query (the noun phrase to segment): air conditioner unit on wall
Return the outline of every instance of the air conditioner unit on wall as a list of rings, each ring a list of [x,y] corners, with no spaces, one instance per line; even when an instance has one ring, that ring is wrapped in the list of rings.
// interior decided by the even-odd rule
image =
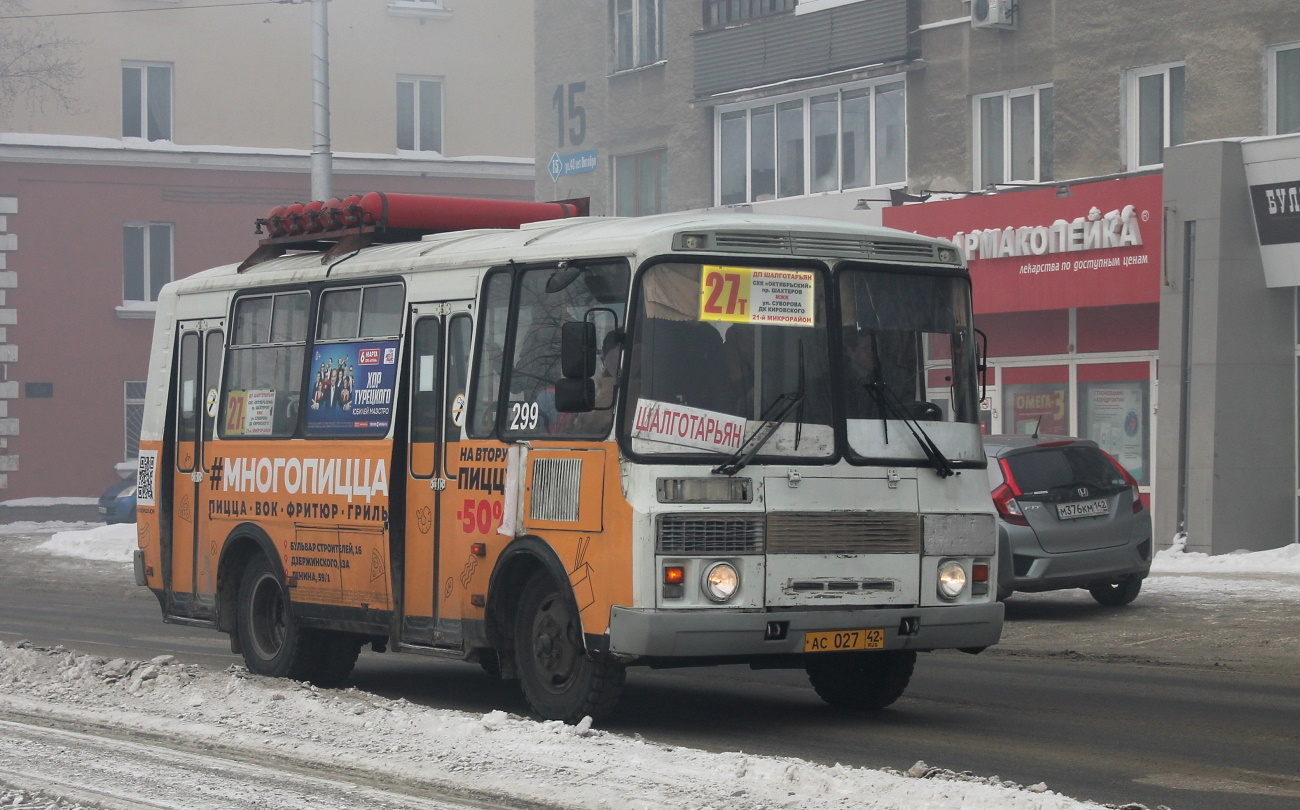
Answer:
[[[1012,0],[971,0],[971,22],[972,28],[1008,29],[1013,31],[1016,27],[1017,4]]]

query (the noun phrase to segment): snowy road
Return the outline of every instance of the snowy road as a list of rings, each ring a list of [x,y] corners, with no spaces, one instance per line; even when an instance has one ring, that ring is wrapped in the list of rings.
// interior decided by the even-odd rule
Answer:
[[[358,806],[380,810],[465,810],[469,808],[519,807],[518,803],[507,804],[445,800],[430,796],[427,786],[419,789],[426,795],[416,795],[370,783],[300,772],[301,765],[280,760],[272,768],[253,762],[246,752],[209,747],[201,754],[180,750],[175,737],[158,737],[152,742],[126,739],[121,730],[77,723],[81,731],[50,727],[48,719],[11,715],[0,722],[0,780],[72,799],[76,802],[132,810],[299,810],[309,806],[316,810],[355,810]]]
[[[152,597],[128,584],[113,563],[88,563],[95,541],[36,553],[40,536],[0,537],[0,639],[12,644],[17,627],[94,656],[0,647],[0,708],[95,736],[85,722],[154,749],[198,791],[221,797],[213,803],[147,786],[140,792],[111,765],[91,770],[106,781],[81,788],[104,807],[328,807],[361,789],[381,792],[349,807],[422,807],[487,805],[625,809],[674,808],[1069,808],[1097,806],[1022,787],[1037,781],[1070,794],[1183,808],[1292,808],[1300,797],[1293,761],[1300,752],[1300,699],[1294,688],[1300,596],[1300,559],[1221,560],[1237,568],[1221,574],[1205,564],[1161,573],[1132,610],[1102,612],[1084,595],[1017,596],[1009,605],[1007,639],[991,656],[928,656],[909,693],[894,709],[869,723],[836,717],[819,704],[798,672],[636,671],[629,693],[641,695],[600,731],[537,723],[493,709],[524,710],[516,694],[471,667],[404,656],[364,656],[356,682],[367,690],[317,691],[224,669],[233,659],[221,635],[160,623]],[[145,657],[166,651],[191,664],[161,666],[134,686],[111,656]],[[63,782],[83,769],[53,757],[28,759],[28,779]],[[166,758],[173,749],[217,767],[236,781],[206,785],[209,771]],[[954,781],[952,773],[924,767],[905,775],[918,758],[980,775]],[[290,775],[272,780],[285,796],[259,795],[267,776],[244,762]],[[17,770],[10,745],[0,745],[0,772]],[[115,804],[99,794],[142,796],[151,804]],[[257,805],[241,805],[224,797],[256,796]],[[1,772],[0,782],[37,786]],[[45,737],[46,746],[76,747]],[[0,786],[0,805],[13,800]]]

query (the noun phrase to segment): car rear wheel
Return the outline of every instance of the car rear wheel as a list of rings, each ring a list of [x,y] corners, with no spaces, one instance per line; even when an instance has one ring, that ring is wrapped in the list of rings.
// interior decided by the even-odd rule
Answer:
[[[889,706],[903,694],[910,680],[916,659],[916,652],[910,649],[874,652],[824,653],[807,656],[805,666],[810,681],[818,695],[829,705],[854,710],[877,710]]]
[[[1128,575],[1113,581],[1090,584],[1088,589],[1093,598],[1099,603],[1106,606],[1115,607],[1125,606],[1133,602],[1139,594],[1143,580],[1138,575]]]

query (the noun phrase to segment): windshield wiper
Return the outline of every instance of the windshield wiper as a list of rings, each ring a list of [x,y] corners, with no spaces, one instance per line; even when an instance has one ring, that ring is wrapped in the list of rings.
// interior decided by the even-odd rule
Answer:
[[[875,382],[865,384],[868,390],[885,413],[886,442],[888,441],[887,430],[888,415],[891,411],[909,430],[931,463],[937,475],[943,478],[958,474],[944,454],[914,416],[910,414],[895,392],[890,389],[887,384],[878,378]]]
[[[799,390],[780,394],[774,401],[765,408],[761,416],[764,420],[757,430],[723,463],[711,471],[714,474],[734,475],[747,465],[774,434],[779,427],[787,421],[804,399],[803,382],[801,378]]]

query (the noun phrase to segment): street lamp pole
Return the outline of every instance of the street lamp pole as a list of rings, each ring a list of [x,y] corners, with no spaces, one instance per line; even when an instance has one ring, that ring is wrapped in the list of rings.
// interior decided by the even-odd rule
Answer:
[[[311,46],[313,97],[313,122],[311,164],[311,195],[314,200],[329,200],[332,196],[332,159],[330,137],[328,30],[328,0],[312,0],[312,31]]]

